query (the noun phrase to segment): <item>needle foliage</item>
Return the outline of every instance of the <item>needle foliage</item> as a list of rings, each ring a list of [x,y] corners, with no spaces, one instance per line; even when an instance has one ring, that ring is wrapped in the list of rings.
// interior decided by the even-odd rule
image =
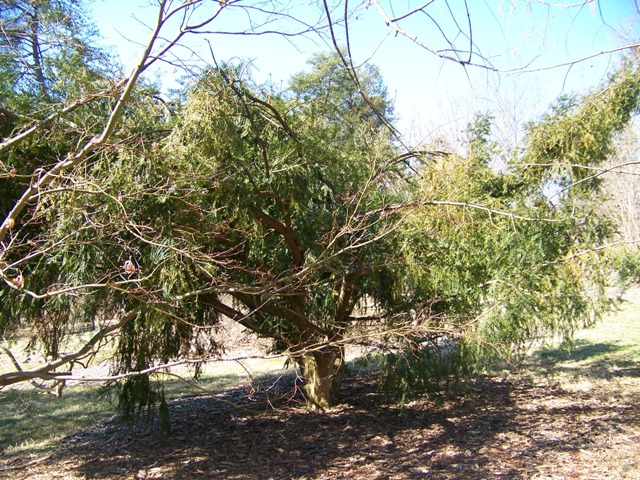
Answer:
[[[556,336],[570,338],[577,328],[594,323],[611,303],[604,292],[610,268],[600,255],[616,228],[596,207],[600,182],[594,171],[613,152],[613,138],[638,111],[640,75],[631,62],[591,94],[559,100],[544,117],[528,125],[525,141],[512,152],[498,152],[491,136],[492,118],[480,114],[469,123],[466,154],[455,154],[401,145],[382,119],[393,120],[393,107],[377,68],[366,65],[350,71],[338,55],[319,54],[282,89],[255,83],[243,64],[217,64],[189,80],[172,99],[162,98],[153,84],[141,83],[128,99],[117,127],[80,162],[56,176],[28,203],[17,224],[13,218],[0,258],[0,332],[7,336],[28,327],[48,362],[64,357],[64,339],[79,325],[90,324],[116,338],[111,371],[123,410],[130,412],[160,401],[167,416],[161,388],[155,390],[146,370],[185,357],[197,361],[221,354],[216,329],[223,315],[273,342],[274,350],[286,353],[300,368],[309,405],[324,410],[337,402],[345,370],[345,346],[355,343],[377,349],[387,356],[388,386],[401,395],[452,386],[456,378],[488,369],[498,360],[517,358],[532,343]],[[58,22],[55,27],[77,39],[16,64],[4,44],[0,48],[0,79],[5,92],[16,78],[23,78],[8,105],[16,111],[3,133],[9,140],[39,120],[38,112],[50,112],[79,97],[83,100],[27,140],[1,151],[2,213],[6,216],[24,191],[51,165],[62,164],[78,147],[98,135],[115,103],[116,77],[95,65],[96,56],[73,23]],[[25,14],[17,3],[0,11],[2,21],[36,33],[47,7],[54,15],[57,2],[26,2]],[[81,357],[88,360],[108,339],[99,337]],[[493,160],[497,154],[504,158],[501,168]],[[71,9],[75,2],[58,2]]]

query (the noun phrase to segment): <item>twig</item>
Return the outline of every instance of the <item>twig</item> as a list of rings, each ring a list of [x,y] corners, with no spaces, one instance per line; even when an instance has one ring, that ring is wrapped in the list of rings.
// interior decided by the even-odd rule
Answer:
[[[49,454],[34,460],[24,463],[17,465],[6,466],[0,467],[0,471],[10,471],[22,469],[34,465],[50,458],[53,454]]]

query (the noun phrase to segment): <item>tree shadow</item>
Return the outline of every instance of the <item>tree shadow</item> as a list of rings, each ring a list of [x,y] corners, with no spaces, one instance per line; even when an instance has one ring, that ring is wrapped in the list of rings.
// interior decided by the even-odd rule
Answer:
[[[575,379],[586,377],[598,379],[623,378],[621,377],[636,378],[640,377],[640,368],[637,363],[629,353],[632,347],[615,343],[606,343],[602,342],[594,343],[583,340],[577,340],[572,348],[559,347],[555,348],[544,348],[539,351],[536,357],[529,362],[529,366],[544,372],[547,376],[568,375]]]
[[[611,355],[624,350],[626,347],[613,343],[593,343],[583,340],[576,340],[573,346],[569,348],[564,347],[550,348],[543,348],[539,353],[541,360],[549,362],[555,362],[561,360],[585,361],[595,359],[607,355]]]
[[[246,389],[229,389],[218,395],[183,398],[170,402],[173,436],[161,439],[156,424],[127,429],[117,422],[108,422],[68,440],[63,450],[47,461],[48,469],[55,468],[56,463],[74,458],[73,474],[86,478],[225,478],[244,479],[361,478],[390,479],[394,478],[477,479],[489,477],[516,478],[528,475],[536,465],[548,464],[553,455],[589,448],[595,427],[608,431],[623,426],[638,424],[638,406],[625,410],[599,403],[585,404],[584,399],[555,388],[516,384],[498,379],[485,379],[471,385],[469,396],[435,403],[423,399],[409,402],[402,409],[378,391],[376,374],[350,378],[344,389],[344,402],[330,411],[318,413],[303,408],[299,398],[289,390],[287,396],[266,392],[247,393]],[[547,432],[551,425],[558,425],[558,431],[551,435]],[[604,421],[604,426],[594,424],[610,417],[616,422]]]

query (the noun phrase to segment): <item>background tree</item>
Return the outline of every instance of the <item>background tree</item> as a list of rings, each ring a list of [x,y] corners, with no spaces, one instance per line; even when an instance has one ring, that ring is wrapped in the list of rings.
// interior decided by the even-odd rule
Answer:
[[[13,0],[0,5],[0,65],[0,107],[3,113],[0,117],[0,134],[9,138],[15,129],[43,121],[49,125],[55,120],[51,115],[62,105],[84,99],[108,88],[113,77],[106,73],[112,64],[105,53],[93,46],[96,36],[84,13],[82,3],[75,1],[51,1]],[[89,116],[85,113],[67,118],[66,123],[57,125],[57,133],[53,134],[51,130],[48,145],[41,144],[37,146],[23,142],[20,149],[13,149],[0,165],[0,172],[24,178],[46,162],[45,158],[57,155],[64,156],[71,147],[65,144],[69,137],[87,131],[98,118]],[[3,182],[2,213],[6,214],[11,203],[15,202],[18,191],[8,194],[13,188],[24,189],[24,182]],[[104,112],[95,112],[101,116]]]
[[[640,228],[638,216],[640,209],[638,196],[640,192],[638,178],[638,150],[640,143],[637,130],[637,119],[625,128],[616,139],[615,154],[610,157],[604,165],[602,170],[593,172],[593,175],[602,176],[604,180],[604,191],[603,206],[607,215],[615,219],[619,229],[618,233],[622,241],[631,245],[637,242],[640,238]]]
[[[43,2],[30,0],[11,0],[0,6],[0,18],[3,40],[0,47],[0,57],[3,67],[0,83],[0,94],[6,107],[22,111],[35,109],[37,100],[43,106],[75,99],[94,84],[97,76],[102,76],[106,70],[106,54],[94,46],[96,37],[94,28],[87,22],[82,3],[76,0],[52,0]]]
[[[350,141],[358,126],[365,122],[378,129],[382,129],[384,125],[379,116],[393,120],[393,106],[388,96],[387,89],[377,67],[366,63],[357,71],[360,82],[360,91],[355,87],[353,78],[337,53],[316,53],[308,62],[312,71],[295,74],[291,79],[289,88],[301,104],[310,104],[310,110],[317,116],[332,124],[336,132],[336,142]]]

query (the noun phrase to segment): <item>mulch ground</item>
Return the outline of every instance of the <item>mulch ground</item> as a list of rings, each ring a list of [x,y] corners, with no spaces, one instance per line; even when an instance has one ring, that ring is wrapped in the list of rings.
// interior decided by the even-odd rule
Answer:
[[[437,402],[422,400],[409,402],[402,408],[379,392],[375,373],[346,380],[343,390],[343,402],[329,412],[311,412],[304,408],[297,396],[275,394],[273,390],[249,395],[246,389],[227,390],[219,395],[184,398],[171,402],[172,437],[161,437],[156,424],[127,429],[115,419],[66,439],[52,456],[28,466],[0,473],[11,479],[199,479],[404,479],[411,478],[446,479],[524,478],[570,479],[640,478],[640,400],[638,396],[594,389],[584,392],[568,392],[557,386],[491,378],[474,383],[466,396]],[[639,376],[640,369],[631,369],[624,374]]]

